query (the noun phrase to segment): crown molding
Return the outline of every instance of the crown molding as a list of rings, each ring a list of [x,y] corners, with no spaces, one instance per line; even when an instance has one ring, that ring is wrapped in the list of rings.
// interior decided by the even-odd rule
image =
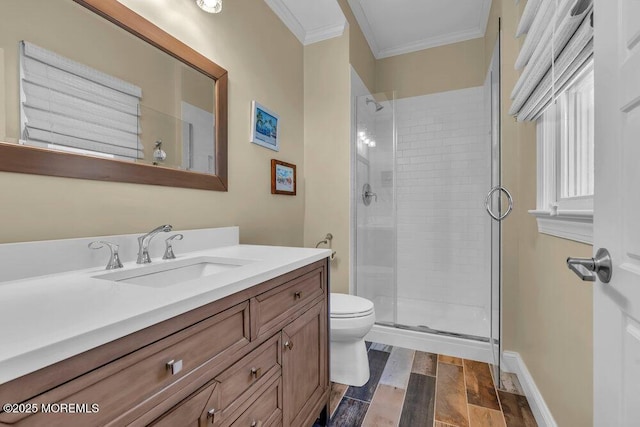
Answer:
[[[379,47],[369,23],[368,19],[361,5],[361,0],[348,0],[348,3],[364,35],[375,58],[380,59],[403,54],[414,52],[421,50],[483,37],[485,36],[492,0],[482,0],[482,9],[479,15],[478,26],[465,31],[455,32],[425,39],[406,44],[383,49]]]
[[[341,23],[318,28],[307,31],[304,40],[303,44],[307,45],[340,36],[343,34],[346,28],[347,24],[346,20]]]
[[[436,37],[432,37],[415,42],[388,49],[384,49],[377,52],[376,58],[380,59],[403,54],[410,53],[426,49],[483,37],[485,33],[479,29],[474,29],[465,31],[448,34]]]
[[[492,2],[492,0],[483,0],[482,8],[481,12],[479,16],[480,21],[478,25],[480,30],[482,33],[482,38],[486,34],[488,23]]]
[[[348,3],[355,17],[358,24],[366,39],[373,54],[376,59],[380,59],[379,54],[380,49],[377,44],[368,20],[359,0],[348,0]]]
[[[306,31],[302,25],[295,16],[284,3],[282,0],[264,0],[267,4],[273,11],[296,37],[303,45],[306,35]]]
[[[343,34],[347,24],[346,18],[342,17],[341,22],[333,23],[329,25],[317,28],[307,29],[301,23],[299,19],[291,11],[283,0],[264,0],[265,2],[302,44],[306,45],[329,39],[335,37],[341,36]]]

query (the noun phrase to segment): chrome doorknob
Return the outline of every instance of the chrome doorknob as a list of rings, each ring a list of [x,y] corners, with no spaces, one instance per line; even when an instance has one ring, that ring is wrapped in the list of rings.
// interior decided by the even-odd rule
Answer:
[[[597,252],[595,258],[567,258],[567,266],[584,281],[596,281],[596,276],[604,283],[609,283],[612,275],[612,260],[608,250],[604,248],[600,248]]]

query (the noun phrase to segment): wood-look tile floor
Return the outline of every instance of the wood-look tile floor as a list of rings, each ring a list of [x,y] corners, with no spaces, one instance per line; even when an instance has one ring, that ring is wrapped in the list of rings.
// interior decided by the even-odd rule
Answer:
[[[500,387],[496,388],[488,364],[480,362],[367,342],[370,371],[370,379],[363,387],[356,387],[333,383],[331,394],[331,427],[395,427],[532,427],[537,426],[529,405],[515,374],[503,373]]]

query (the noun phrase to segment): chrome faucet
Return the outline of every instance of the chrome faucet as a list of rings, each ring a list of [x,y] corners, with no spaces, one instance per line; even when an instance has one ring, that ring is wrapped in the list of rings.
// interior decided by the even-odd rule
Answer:
[[[173,229],[171,225],[163,225],[154,229],[148,233],[139,237],[138,236],[139,250],[137,260],[137,264],[143,264],[150,263],[151,261],[148,251],[148,248],[151,240],[154,236],[160,232],[169,232]]]
[[[94,241],[88,244],[88,248],[93,249],[99,249],[105,246],[110,249],[110,258],[106,267],[106,270],[110,270],[120,268],[124,267],[123,266],[120,260],[118,251],[119,249],[119,245],[104,241]]]
[[[174,239],[177,240],[182,240],[184,236],[181,234],[176,234],[169,237],[165,240],[166,248],[165,247],[165,252],[162,259],[166,260],[169,259],[174,259],[176,258],[175,254],[173,250],[173,243]]]

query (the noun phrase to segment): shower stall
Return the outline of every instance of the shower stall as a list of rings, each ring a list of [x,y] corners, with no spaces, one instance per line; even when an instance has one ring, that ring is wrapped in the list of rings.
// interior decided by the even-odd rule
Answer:
[[[498,47],[483,86],[399,99],[392,93],[367,94],[354,97],[352,186],[353,190],[353,292],[374,302],[377,322],[369,337],[380,342],[482,360],[499,365],[500,343],[500,212],[507,213],[506,193],[500,186],[499,84]]]

